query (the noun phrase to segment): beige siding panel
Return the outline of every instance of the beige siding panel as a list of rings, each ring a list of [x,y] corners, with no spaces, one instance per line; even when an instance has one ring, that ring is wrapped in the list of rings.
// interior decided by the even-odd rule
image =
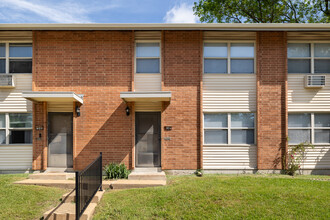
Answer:
[[[246,32],[238,31],[234,32],[218,31],[204,31],[203,34],[204,40],[255,40],[256,38],[256,32]]]
[[[305,89],[304,86],[305,81],[304,80],[305,74],[288,74],[288,112],[330,112],[330,76],[326,74],[326,84],[324,88],[320,89]]]
[[[16,145],[11,146],[7,145],[8,146],[0,146],[0,170],[22,170],[31,169],[32,167],[32,155],[33,151],[31,145],[21,146],[14,146]]]
[[[135,91],[161,91],[161,74],[135,74],[134,80],[135,78],[134,87]]]
[[[160,40],[161,38],[161,31],[137,31],[133,32],[135,33],[135,40]]]
[[[0,31],[0,41],[32,41],[32,31]]]
[[[256,112],[256,78],[255,74],[203,74],[203,111],[206,112]]]
[[[330,32],[287,32],[287,39],[290,40],[324,40],[329,41],[330,37]]]
[[[161,111],[162,107],[162,102],[135,102],[135,111],[138,112],[156,112]]]
[[[11,89],[0,88],[0,112],[32,112],[32,102],[27,100],[26,99],[22,97],[22,91],[32,91],[32,74],[15,74],[15,88]]]
[[[48,112],[73,112],[73,103],[71,102],[48,102],[47,106],[48,108]]]
[[[203,146],[203,169],[257,169],[257,146]]]
[[[304,169],[330,169],[330,146],[323,146],[315,145],[314,149],[307,149],[306,151],[305,158],[302,164],[301,168]]]

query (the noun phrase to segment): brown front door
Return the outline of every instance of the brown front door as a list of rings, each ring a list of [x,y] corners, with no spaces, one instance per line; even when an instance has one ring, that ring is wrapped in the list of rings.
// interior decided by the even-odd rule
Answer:
[[[160,154],[161,150],[160,138],[161,138],[160,117],[161,117],[160,112],[136,112],[135,115],[135,122],[136,130],[135,128],[136,136],[136,148],[135,152],[136,164],[137,167],[159,167],[161,163],[160,162]]]
[[[73,168],[73,113],[56,113],[50,112],[52,113],[48,113],[48,167],[58,167]]]

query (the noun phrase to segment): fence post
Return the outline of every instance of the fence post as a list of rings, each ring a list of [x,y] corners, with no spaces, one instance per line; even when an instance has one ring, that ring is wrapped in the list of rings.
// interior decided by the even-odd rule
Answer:
[[[102,186],[103,177],[102,176],[102,152],[100,152],[100,183],[101,183],[100,187],[100,191],[103,191]]]
[[[75,184],[76,186],[76,193],[75,191],[76,195],[75,197],[76,207],[76,220],[79,220],[80,216],[80,194],[79,179],[79,172],[77,171],[75,172],[76,180]]]

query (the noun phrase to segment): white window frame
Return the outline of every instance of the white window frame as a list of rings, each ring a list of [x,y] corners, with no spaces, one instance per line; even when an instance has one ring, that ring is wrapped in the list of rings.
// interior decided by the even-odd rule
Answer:
[[[289,112],[288,114],[288,118],[290,114],[310,114],[311,119],[310,117],[311,126],[309,127],[289,127],[289,124],[288,126],[288,130],[310,130],[311,134],[311,144],[316,145],[322,145],[322,146],[326,145],[330,145],[330,141],[329,143],[315,143],[315,130],[330,130],[330,127],[315,127],[315,114],[326,114],[330,115],[330,113],[318,112]],[[289,145],[296,145],[300,143],[298,143],[289,143]]]
[[[161,40],[136,40],[134,44],[134,73],[137,74],[161,74],[162,70],[162,47]],[[159,50],[160,52],[159,57],[145,57],[139,58],[136,56],[137,48],[137,44],[140,43],[158,43],[159,45]],[[137,59],[155,59],[158,58],[159,60],[159,72],[157,73],[137,73]]]
[[[301,43],[306,44],[310,44],[310,57],[290,57],[290,59],[287,55],[287,60],[291,59],[293,60],[297,60],[302,59],[300,60],[305,60],[309,59],[311,63],[310,68],[310,73],[289,73],[288,71],[288,74],[315,74],[314,67],[314,63],[315,59],[317,59],[330,60],[330,57],[315,57],[314,52],[314,46],[315,44],[330,43],[330,41],[288,41],[287,44],[297,44]],[[318,74],[330,74],[330,73],[315,73]]]
[[[256,146],[256,113],[254,112],[230,112],[232,113],[224,112],[203,112],[203,145],[208,146]],[[254,130],[254,144],[232,144],[231,141],[231,131],[234,130],[247,130],[249,129]],[[249,113],[253,113],[254,115],[254,127],[231,127],[231,114],[236,114],[238,113],[244,113],[248,114]],[[205,130],[227,130],[227,144],[205,144]],[[205,127],[205,114],[227,114],[227,127]]]
[[[1,74],[32,74],[32,72],[30,73],[9,73],[9,66],[10,62],[8,61],[15,59],[31,59],[33,63],[32,57],[9,57],[9,44],[14,43],[27,43],[32,44],[32,41],[0,41],[1,44],[5,44],[5,73],[0,73]],[[3,59],[3,57],[0,58],[1,59]],[[33,44],[32,47],[33,49]]]
[[[203,67],[202,65],[203,70],[203,74],[232,74],[236,75],[241,74],[247,75],[245,74],[256,74],[256,42],[254,41],[228,41],[210,40],[205,40],[207,41],[203,41],[203,55],[202,53],[203,59]],[[254,55],[253,59],[254,67],[253,73],[231,73],[231,59],[235,60],[239,60],[241,59],[245,60],[248,59],[252,59],[252,57],[237,57],[231,58],[231,51],[230,51],[232,42],[233,43],[252,43],[254,47]],[[209,57],[205,58],[204,55],[204,47],[205,43],[218,43],[227,44],[227,57]],[[227,59],[227,73],[206,73],[204,72],[205,68],[205,59]]]
[[[4,113],[0,112],[0,114],[4,114],[5,116],[5,128],[0,128],[0,130],[5,130],[6,140],[5,144],[0,144],[0,146],[7,145],[32,145],[32,143],[28,143],[26,144],[22,143],[18,144],[10,144],[10,131],[15,130],[33,130],[33,123],[31,128],[14,128],[10,127],[10,119],[9,115],[12,114],[32,114],[32,112],[14,112]],[[33,136],[32,139],[33,141]]]

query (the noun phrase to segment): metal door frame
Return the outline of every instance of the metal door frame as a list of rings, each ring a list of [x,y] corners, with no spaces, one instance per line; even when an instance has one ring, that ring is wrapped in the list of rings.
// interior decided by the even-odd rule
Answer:
[[[71,113],[72,115],[72,121],[71,126],[72,134],[72,163],[73,161],[73,141],[74,137],[73,136],[74,136],[73,129],[73,113],[71,112],[48,112],[47,115],[47,149],[48,147],[47,152],[47,167],[56,168],[73,168],[68,166],[68,162],[65,167],[53,166],[49,166],[49,160],[51,153],[50,155],[49,139],[50,135],[50,131],[49,127],[50,125],[49,114],[55,113],[59,114],[64,113]]]
[[[161,112],[135,112],[135,141],[134,145],[135,151],[134,149],[135,159],[135,167],[145,167],[149,168],[156,167],[161,167],[161,130]],[[137,150],[137,124],[138,126],[137,118],[137,114],[154,114],[158,116],[158,122],[159,132],[158,136],[159,144],[159,165],[155,166],[142,166],[137,164],[138,159],[137,158],[138,155]]]

